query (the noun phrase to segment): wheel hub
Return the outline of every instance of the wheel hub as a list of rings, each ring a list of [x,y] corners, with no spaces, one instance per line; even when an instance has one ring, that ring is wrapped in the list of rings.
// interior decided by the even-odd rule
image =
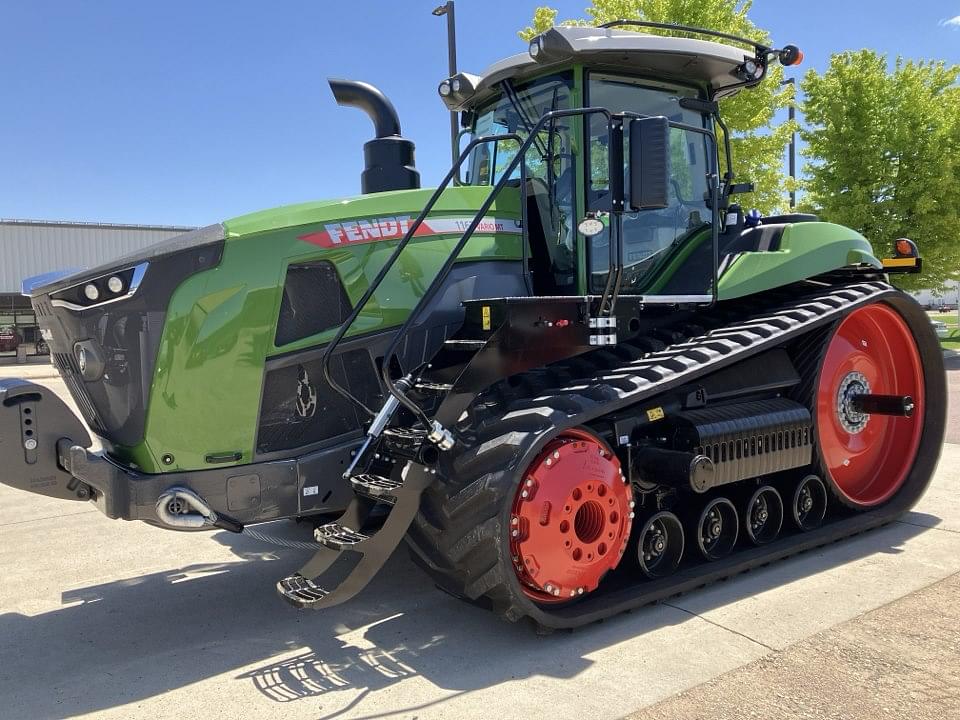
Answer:
[[[559,602],[591,591],[596,588],[604,574],[617,566],[626,548],[633,516],[632,489],[622,473],[619,461],[599,440],[586,431],[570,430],[550,442],[529,468],[516,492],[510,518],[510,549],[516,573],[526,594],[539,602]],[[663,552],[662,539],[659,551],[654,540],[649,546],[651,551]]]
[[[869,420],[870,416],[855,409],[853,405],[853,398],[858,395],[870,394],[870,384],[865,375],[859,372],[850,372],[841,380],[837,394],[837,417],[842,427],[850,434],[858,434],[864,430]]]

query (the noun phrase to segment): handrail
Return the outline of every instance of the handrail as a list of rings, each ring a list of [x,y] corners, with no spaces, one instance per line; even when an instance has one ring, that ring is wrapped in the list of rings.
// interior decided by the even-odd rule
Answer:
[[[669,30],[720,38],[748,45],[755,49],[758,55],[770,52],[772,48],[751,39],[718,31],[702,28],[677,24],[625,19],[620,19],[601,24],[598,28],[609,29],[624,26],[629,26],[656,29]]]
[[[326,349],[322,358],[323,375],[330,387],[347,399],[353,402],[373,417],[377,414],[334,380],[330,368],[330,361],[335,350],[354,323],[414,235],[454,177],[458,175],[461,167],[475,147],[482,144],[510,139],[521,142],[521,138],[515,134],[484,136],[472,140],[462,152],[447,174],[438,186],[414,222],[409,226],[408,230],[361,297],[347,318],[341,325]]]
[[[390,362],[400,342],[418,318],[419,313],[432,299],[448,275],[462,250],[473,234],[499,194],[505,186],[535,140],[538,133],[548,121],[558,118],[580,115],[602,114],[606,117],[609,125],[611,114],[606,108],[578,108],[572,109],[551,111],[542,115],[518,149],[516,154],[493,188],[428,288],[395,335],[384,355],[384,359],[380,370],[383,383],[392,396],[420,419],[429,428],[429,420],[423,410],[396,388],[390,374]]]

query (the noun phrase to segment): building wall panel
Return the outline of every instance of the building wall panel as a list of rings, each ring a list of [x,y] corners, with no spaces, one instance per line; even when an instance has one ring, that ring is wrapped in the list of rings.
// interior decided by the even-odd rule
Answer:
[[[24,278],[55,270],[76,268],[81,269],[97,266],[193,229],[193,227],[120,225],[87,223],[61,223],[0,220],[0,294],[19,293]]]

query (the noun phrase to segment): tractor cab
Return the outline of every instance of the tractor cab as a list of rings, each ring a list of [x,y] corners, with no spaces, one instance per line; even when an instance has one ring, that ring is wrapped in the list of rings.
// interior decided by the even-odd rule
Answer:
[[[785,64],[795,64],[803,57],[794,46],[778,52],[749,40],[707,31],[624,21],[601,28],[556,27],[532,39],[527,52],[498,62],[480,76],[461,73],[440,83],[439,93],[449,110],[461,112],[462,138],[495,138],[473,147],[460,181],[467,185],[494,186],[500,182],[522,189],[532,294],[541,296],[602,294],[610,285],[612,273],[618,275],[619,293],[674,302],[681,297],[694,303],[714,301],[717,265],[712,248],[744,228],[736,216],[731,219],[731,233],[724,234],[730,195],[749,186],[735,186],[731,170],[721,179],[715,126],[726,135],[716,101],[762,81],[773,56]],[[620,29],[627,24],[709,38],[667,37]],[[528,145],[518,163],[512,162],[528,139]],[[712,41],[721,38],[740,47]],[[731,168],[728,142],[726,167]]]

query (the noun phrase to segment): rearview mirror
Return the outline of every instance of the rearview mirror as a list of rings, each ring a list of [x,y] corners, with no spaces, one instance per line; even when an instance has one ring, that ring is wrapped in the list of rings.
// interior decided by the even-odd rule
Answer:
[[[629,204],[631,210],[663,209],[669,206],[668,194],[670,175],[670,128],[668,120],[664,117],[632,119],[629,125],[629,161],[630,193]]]

